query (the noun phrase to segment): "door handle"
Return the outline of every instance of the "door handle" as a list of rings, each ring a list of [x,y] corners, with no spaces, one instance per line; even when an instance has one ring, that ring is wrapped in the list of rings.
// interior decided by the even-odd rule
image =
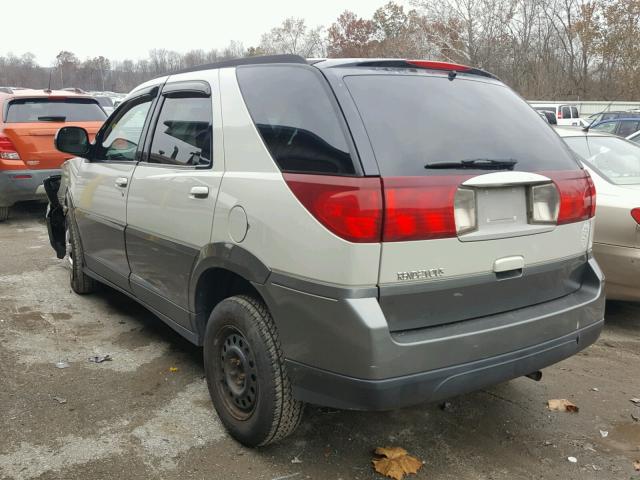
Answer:
[[[207,198],[209,193],[209,188],[206,186],[195,186],[190,189],[190,197],[193,198],[199,198],[197,199]]]
[[[117,177],[115,181],[115,186],[118,187],[122,188],[126,188],[128,184],[128,178],[126,177]]]

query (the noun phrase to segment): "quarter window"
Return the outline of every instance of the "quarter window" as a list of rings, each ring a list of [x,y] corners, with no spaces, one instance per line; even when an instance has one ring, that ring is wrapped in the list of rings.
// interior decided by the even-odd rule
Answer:
[[[271,155],[280,169],[286,172],[321,173],[350,175],[356,172],[344,131],[343,120],[325,80],[309,67],[257,66],[237,68],[237,75],[243,96],[254,123]]]
[[[133,101],[130,107],[120,110],[118,114],[105,129],[102,135],[102,140],[99,145],[100,150],[97,156],[98,159],[114,160],[135,160],[138,147],[142,131],[152,100],[150,97],[142,97],[141,99]]]
[[[212,109],[211,98],[205,97],[165,97],[154,132],[149,160],[150,163],[156,163],[177,165],[208,166],[212,165]]]

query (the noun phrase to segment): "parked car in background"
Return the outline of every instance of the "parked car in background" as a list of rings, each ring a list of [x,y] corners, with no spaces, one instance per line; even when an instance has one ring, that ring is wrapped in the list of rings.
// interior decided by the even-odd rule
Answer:
[[[631,110],[629,111],[606,111],[600,112],[590,115],[587,119],[588,125],[594,125],[600,122],[608,120],[616,120],[622,118],[631,118],[640,117],[640,112]]]
[[[640,115],[634,116],[620,117],[616,119],[607,120],[603,120],[590,125],[589,130],[598,131],[626,138],[630,135],[640,130]]]
[[[94,96],[107,115],[110,115],[114,110],[115,109],[114,104],[111,98],[107,96]]]
[[[615,136],[591,130],[587,132],[573,129],[556,129],[560,135],[574,152],[578,155],[592,176],[597,192],[597,209],[595,221],[594,255],[605,274],[607,298],[617,300],[640,301],[640,146]]]
[[[552,125],[557,125],[557,120],[555,114],[550,110],[537,110],[540,116],[548,123]]]
[[[46,198],[42,183],[44,179],[59,172],[60,165],[71,156],[55,149],[53,139],[59,128],[70,125],[83,127],[92,138],[107,117],[95,99],[88,95],[67,91],[51,91],[2,88],[0,92],[0,221],[6,220],[9,214],[9,208],[16,202]]]
[[[571,356],[597,340],[603,325],[604,301],[600,269],[589,255],[595,192],[589,176],[559,138],[519,96],[492,75],[479,69],[441,62],[377,59],[312,60],[289,55],[247,58],[204,66],[152,80],[136,88],[107,121],[92,145],[82,127],[62,127],[55,140],[59,150],[79,156],[65,163],[63,176],[46,180],[51,187],[51,241],[61,259],[70,248],[70,283],[76,293],[89,293],[98,281],[109,284],[142,303],[189,340],[204,347],[205,372],[214,406],[230,434],[248,446],[264,445],[289,435],[300,422],[303,402],[344,409],[383,410],[442,399],[531,373]]]
[[[577,107],[571,105],[558,103],[541,104],[537,103],[531,105],[535,110],[542,111],[551,111],[555,116],[557,120],[557,125],[574,126],[580,126],[583,124]]]

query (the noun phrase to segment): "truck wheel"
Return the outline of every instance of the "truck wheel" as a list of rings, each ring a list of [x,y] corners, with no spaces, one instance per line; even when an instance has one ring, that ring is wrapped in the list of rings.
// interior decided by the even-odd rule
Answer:
[[[82,246],[80,239],[79,233],[70,213],[66,220],[67,228],[66,232],[67,240],[67,258],[69,263],[70,275],[70,284],[73,291],[78,294],[87,294],[93,292],[96,287],[96,281],[83,272],[84,256]]]
[[[9,207],[0,207],[0,222],[7,220],[9,216]]]
[[[212,312],[206,330],[204,341],[204,353],[205,371],[209,390],[215,409],[229,433],[239,442],[250,447],[263,446],[284,438],[292,433],[300,423],[303,411],[303,404],[293,398],[291,385],[284,367],[283,358],[275,325],[267,308],[264,303],[250,296],[241,295],[228,298],[219,303]]]

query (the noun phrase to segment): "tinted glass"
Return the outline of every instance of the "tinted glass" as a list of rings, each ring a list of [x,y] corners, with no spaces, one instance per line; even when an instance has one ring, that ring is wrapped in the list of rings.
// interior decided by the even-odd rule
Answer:
[[[621,136],[626,137],[638,131],[638,121],[634,120],[625,120],[620,122],[620,125],[618,129],[617,134]]]
[[[591,137],[573,137],[565,138],[566,143],[590,166],[596,169],[607,179],[613,183],[622,185],[627,184],[640,184],[640,147],[621,138],[589,136]]]
[[[105,121],[106,115],[96,100],[92,99],[71,98],[61,99],[39,98],[33,98],[31,99],[18,99],[12,100],[8,107],[6,122],[9,123],[46,122],[57,121],[76,122],[93,121]]]
[[[607,114],[603,114],[602,116],[602,120],[608,120],[615,119],[619,116],[618,115],[617,113],[609,113]]]
[[[152,142],[149,162],[179,165],[200,165],[207,166],[212,164],[212,98],[196,97],[190,98],[168,97],[164,100],[156,126]]]
[[[237,68],[237,75],[244,98],[253,120],[269,151],[281,170],[291,172],[349,174],[354,174],[355,170],[344,131],[342,119],[324,79],[310,67],[306,68],[267,66]]]
[[[101,106],[106,107],[113,107],[113,103],[110,97],[95,97]]]
[[[101,141],[97,159],[118,160],[134,160],[144,124],[151,102],[151,98],[143,98],[145,99],[135,101],[124,109],[119,112],[117,117],[113,118],[102,135],[103,140]]]
[[[572,117],[573,118],[579,118],[579,113],[576,107],[571,107]]]
[[[597,130],[609,133],[614,133],[616,129],[617,125],[617,122],[613,121],[606,121],[602,123],[600,123],[592,127],[595,130]]]
[[[425,169],[425,165],[434,162],[458,162],[471,159],[516,160],[515,170],[532,171],[574,169],[579,167],[562,141],[542,118],[509,88],[496,82],[468,79],[459,74],[453,82],[444,77],[421,74],[409,75],[380,75],[345,76],[345,81],[361,114],[381,172],[385,176],[437,175],[443,170]]]
[[[562,115],[564,119],[570,119],[571,117],[571,112],[570,108],[565,106],[561,108]]]

